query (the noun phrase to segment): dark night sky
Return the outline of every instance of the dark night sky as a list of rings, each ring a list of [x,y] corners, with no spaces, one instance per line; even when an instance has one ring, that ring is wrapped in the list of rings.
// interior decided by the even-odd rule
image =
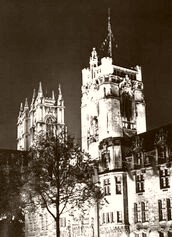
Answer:
[[[147,124],[149,129],[172,122],[172,71],[171,67],[172,63],[172,10],[171,1],[121,0],[104,1],[98,0],[76,1],[68,0],[0,0],[0,80],[1,84],[0,89],[0,148],[14,149],[16,146],[16,125],[20,102],[24,101],[25,96],[31,99],[33,89],[38,87],[39,81],[42,81],[44,89],[50,92],[53,89],[57,90],[59,82],[61,83],[66,107],[66,120],[70,132],[79,138],[80,134],[80,103],[81,69],[88,66],[90,53],[93,46],[99,49],[102,42],[106,36],[107,28],[107,8],[111,7],[111,19],[113,32],[118,44],[118,48],[114,50],[114,63],[121,66],[131,67],[137,65],[142,65],[143,75],[143,80],[145,87],[145,96],[147,104]]]

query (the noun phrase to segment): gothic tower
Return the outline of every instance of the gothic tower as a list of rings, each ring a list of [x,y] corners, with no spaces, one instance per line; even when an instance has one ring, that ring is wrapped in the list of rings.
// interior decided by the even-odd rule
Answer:
[[[137,66],[133,69],[129,69],[124,67],[118,66],[113,64],[112,47],[113,36],[111,28],[110,13],[108,14],[108,33],[104,45],[107,49],[103,57],[98,60],[98,56],[95,48],[93,48],[90,59],[90,67],[82,70],[82,91],[81,114],[81,126],[82,148],[90,154],[92,158],[101,160],[101,165],[99,168],[99,180],[103,188],[106,199],[109,204],[102,208],[97,219],[99,223],[95,223],[95,226],[100,226],[100,230],[96,230],[103,236],[108,233],[110,227],[117,232],[117,236],[121,236],[120,233],[127,232],[128,227],[127,200],[127,189],[126,174],[123,170],[123,165],[122,142],[125,137],[131,137],[132,135],[141,133],[146,131],[145,100],[144,101],[141,67]]]
[[[56,100],[54,91],[52,91],[51,97],[44,96],[41,82],[40,81],[38,90],[37,95],[35,89],[33,92],[33,96],[31,101],[30,108],[26,98],[24,108],[23,107],[22,102],[21,104],[17,124],[17,150],[28,150],[33,143],[35,136],[42,132],[45,133],[50,133],[58,135],[59,132],[63,129],[65,129],[64,122],[64,101],[63,99],[60,84],[58,90],[58,96]]]

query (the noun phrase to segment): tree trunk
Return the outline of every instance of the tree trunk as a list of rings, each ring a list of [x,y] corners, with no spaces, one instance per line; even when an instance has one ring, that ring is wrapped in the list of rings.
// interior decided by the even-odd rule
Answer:
[[[60,237],[60,221],[59,208],[59,203],[56,203],[56,237]]]

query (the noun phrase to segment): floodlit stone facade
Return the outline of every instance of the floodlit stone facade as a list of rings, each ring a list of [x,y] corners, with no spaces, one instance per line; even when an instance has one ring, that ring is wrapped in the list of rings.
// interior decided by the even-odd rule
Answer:
[[[55,134],[59,133],[64,127],[64,101],[63,99],[60,84],[58,90],[58,96],[56,100],[54,91],[52,91],[51,97],[44,96],[41,82],[40,81],[37,95],[34,89],[32,100],[30,106],[29,105],[26,97],[24,108],[21,102],[20,109],[17,124],[17,150],[28,150],[33,143],[35,136],[42,132],[51,132]]]
[[[172,125],[146,132],[146,116],[141,67],[137,66],[131,69],[114,65],[112,57],[112,34],[109,16],[108,21],[108,36],[106,42],[108,45],[108,53],[99,59],[95,48],[92,50],[88,68],[82,69],[82,90],[81,113],[81,131],[82,149],[89,153],[93,159],[99,160],[100,164],[98,170],[98,180],[104,191],[104,205],[97,203],[94,208],[90,209],[82,222],[76,213],[72,216],[66,214],[61,217],[60,224],[62,237],[119,237],[123,236],[138,237],[172,237],[172,170],[171,166],[172,160]],[[30,110],[26,102],[24,108],[21,108],[18,120],[18,149],[27,150],[32,143],[34,138],[34,132],[46,131],[48,118],[52,118],[59,125],[64,125],[64,104],[61,96],[56,102],[53,94],[52,98],[46,99],[43,95],[42,89],[40,85],[37,97],[33,96]],[[26,222],[25,237],[31,236],[38,237],[38,236],[51,237],[55,236],[55,224],[50,216],[45,210],[40,208],[40,213],[29,213],[26,216]]]
[[[82,93],[81,116],[81,125],[82,147],[85,151],[89,152],[92,158],[99,159],[101,164],[99,168],[99,181],[104,191],[106,202],[98,211],[99,218],[94,218],[95,236],[120,236],[129,232],[128,202],[127,199],[128,194],[127,183],[127,173],[124,171],[123,166],[122,141],[125,136],[130,137],[138,133],[145,132],[146,128],[145,103],[143,92],[143,85],[142,80],[141,69],[138,65],[133,69],[129,69],[113,65],[112,58],[109,56],[101,58],[101,64],[98,64],[98,56],[95,48],[93,48],[90,59],[90,67],[82,70]]]

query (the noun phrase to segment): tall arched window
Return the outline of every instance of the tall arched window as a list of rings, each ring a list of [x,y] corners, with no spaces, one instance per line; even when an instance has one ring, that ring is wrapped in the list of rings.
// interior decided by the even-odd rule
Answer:
[[[133,115],[133,97],[130,93],[126,92],[123,92],[121,96],[121,115],[126,118],[127,118],[127,121],[130,121],[132,119]]]
[[[54,128],[54,122],[52,117],[48,117],[46,121],[46,130],[47,136],[52,137],[54,134],[54,130],[53,132]]]

